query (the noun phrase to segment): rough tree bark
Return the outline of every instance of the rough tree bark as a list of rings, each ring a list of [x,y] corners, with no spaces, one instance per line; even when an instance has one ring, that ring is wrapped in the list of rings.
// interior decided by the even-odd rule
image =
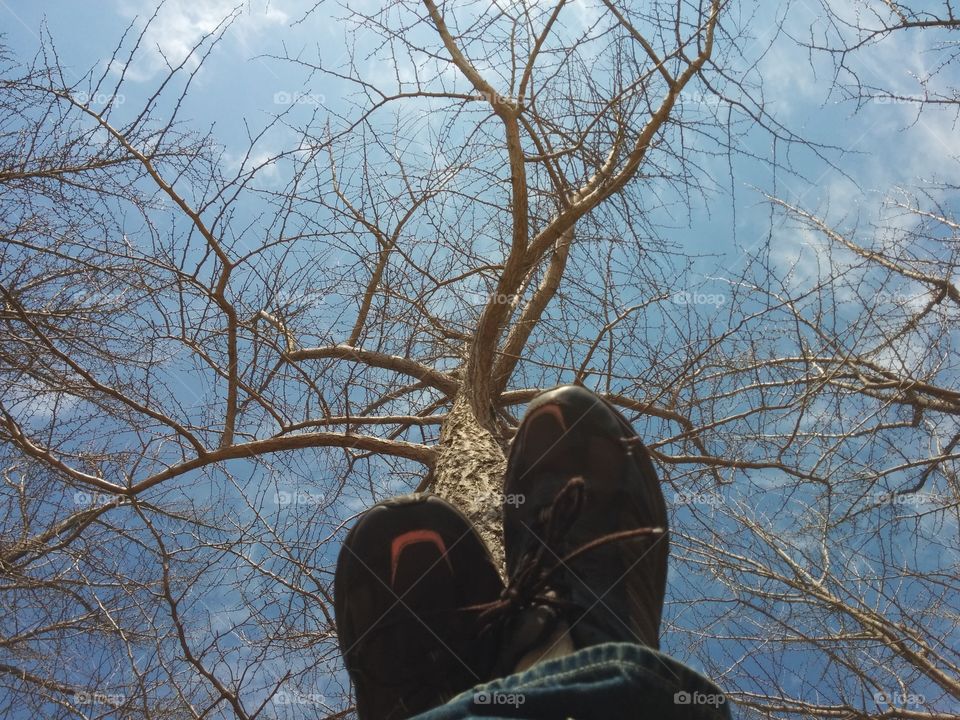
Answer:
[[[458,506],[473,522],[479,533],[490,549],[498,566],[502,566],[503,558],[500,506],[499,499],[502,493],[501,480],[506,464],[504,451],[496,436],[496,428],[485,427],[478,419],[478,415],[471,402],[469,387],[457,393],[440,433],[437,461],[433,471],[432,490],[448,501]]]

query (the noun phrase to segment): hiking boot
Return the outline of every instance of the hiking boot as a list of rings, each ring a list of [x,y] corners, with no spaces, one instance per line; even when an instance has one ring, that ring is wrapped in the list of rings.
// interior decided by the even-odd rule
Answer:
[[[344,541],[337,563],[334,590],[336,624],[341,651],[354,687],[358,720],[401,720],[435,707],[488,678],[497,654],[497,642],[491,634],[480,634],[475,606],[497,601],[504,586],[487,548],[465,516],[438,496],[415,494],[382,501],[363,514]]]
[[[631,642],[657,649],[669,550],[665,501],[649,453],[626,419],[604,400],[581,386],[567,385],[544,392],[530,403],[513,442],[504,479],[504,544],[509,582],[505,597],[515,606],[507,626],[499,667],[502,672],[523,669],[538,660],[576,650],[605,642]]]

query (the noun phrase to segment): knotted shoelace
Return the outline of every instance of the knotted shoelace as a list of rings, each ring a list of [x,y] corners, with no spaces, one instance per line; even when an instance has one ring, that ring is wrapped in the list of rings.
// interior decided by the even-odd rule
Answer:
[[[639,537],[652,537],[662,535],[666,529],[658,527],[642,527],[605,534],[573,550],[551,563],[551,558],[556,558],[564,536],[582,511],[586,484],[582,477],[576,476],[569,479],[548,507],[543,508],[530,530],[539,540],[535,547],[522,555],[499,600],[465,609],[481,610],[480,621],[485,630],[491,626],[500,624],[522,610],[535,605],[544,605],[562,608],[574,607],[572,603],[546,593],[552,577],[576,558],[602,546]]]

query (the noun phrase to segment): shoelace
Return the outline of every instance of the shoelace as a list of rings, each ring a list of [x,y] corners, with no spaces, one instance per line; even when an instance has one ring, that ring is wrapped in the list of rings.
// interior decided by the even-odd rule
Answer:
[[[571,551],[552,564],[548,564],[550,557],[557,557],[556,549],[560,547],[562,537],[577,518],[582,508],[585,490],[585,480],[581,477],[576,476],[569,479],[548,507],[543,509],[531,530],[541,540],[532,551],[525,553],[520,559],[500,599],[488,604],[467,609],[482,609],[480,621],[484,631],[507,620],[517,612],[535,605],[545,605],[562,608],[572,608],[573,604],[568,601],[549,596],[545,593],[552,576],[574,559],[604,545],[644,536],[662,535],[666,530],[659,527],[645,527],[611,533],[599,537]]]

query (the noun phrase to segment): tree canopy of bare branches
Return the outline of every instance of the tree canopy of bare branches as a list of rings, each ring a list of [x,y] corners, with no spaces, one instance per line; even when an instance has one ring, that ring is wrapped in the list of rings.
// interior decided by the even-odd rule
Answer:
[[[750,64],[752,5],[719,0],[636,3],[463,3],[402,1],[337,12],[349,51],[335,67],[302,52],[273,55],[269,62],[337,85],[343,98],[325,114],[289,103],[249,133],[240,156],[186,116],[202,68],[244,9],[236,10],[163,73],[135,109],[120,101],[154,18],[131,26],[108,62],[80,78],[68,73],[48,37],[31,62],[0,54],[0,595],[0,712],[11,717],[247,718],[351,716],[352,702],[333,623],[332,580],[339,542],[356,515],[377,500],[412,490],[437,492],[465,510],[499,559],[500,478],[521,407],[540,390],[565,381],[587,384],[623,410],[649,444],[671,506],[672,560],[663,647],[713,677],[746,717],[960,718],[958,527],[960,521],[958,348],[960,226],[949,180],[883,190],[886,201],[873,217],[843,221],[772,188],[758,196],[771,210],[767,238],[724,272],[722,290],[702,291],[689,281],[696,254],[673,239],[663,218],[707,195],[729,199],[715,170],[736,155],[757,157],[780,174],[791,168],[744,145],[753,132],[842,168],[844,157],[831,143],[806,140],[765,102],[763,79]],[[932,11],[892,2],[823,3],[823,21],[807,27],[782,22],[772,43],[792,43],[832,68],[831,91],[858,113],[871,102],[913,104],[916,123],[935,112],[957,110],[955,15],[949,2]],[[882,40],[907,32],[932,37],[933,68],[910,88],[864,74],[862,62]],[[784,236],[802,236],[810,252],[784,265],[777,251]],[[299,20],[316,23],[322,3]]]

